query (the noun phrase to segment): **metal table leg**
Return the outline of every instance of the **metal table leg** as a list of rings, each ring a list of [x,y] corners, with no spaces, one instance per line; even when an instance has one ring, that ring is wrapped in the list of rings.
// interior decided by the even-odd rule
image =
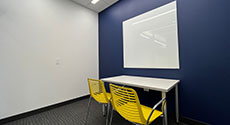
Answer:
[[[167,103],[165,103],[163,109],[164,112],[163,125],[168,125],[167,118]],[[164,92],[162,92],[162,99],[166,97],[166,93]]]
[[[179,123],[179,107],[178,94],[178,85],[176,85],[175,88],[175,104],[176,108],[175,106],[176,112],[176,122]]]

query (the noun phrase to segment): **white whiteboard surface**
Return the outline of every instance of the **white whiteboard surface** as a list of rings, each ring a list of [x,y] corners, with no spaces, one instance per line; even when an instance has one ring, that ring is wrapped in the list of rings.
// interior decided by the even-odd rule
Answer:
[[[124,68],[152,68],[175,69],[179,69],[178,39],[177,20],[177,14],[176,1],[170,3],[135,17],[130,19],[123,22],[123,41],[124,47],[123,45],[124,55]]]

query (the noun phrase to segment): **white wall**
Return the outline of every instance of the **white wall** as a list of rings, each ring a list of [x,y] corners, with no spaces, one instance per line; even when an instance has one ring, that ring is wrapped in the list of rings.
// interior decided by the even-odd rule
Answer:
[[[0,0],[0,119],[36,109],[60,102],[64,101],[85,95],[89,93],[88,90],[87,77],[98,78],[98,15],[94,12],[78,5],[68,0]]]

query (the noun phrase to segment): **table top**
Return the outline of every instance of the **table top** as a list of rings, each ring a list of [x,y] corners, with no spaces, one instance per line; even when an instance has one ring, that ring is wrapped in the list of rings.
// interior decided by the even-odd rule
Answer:
[[[118,84],[131,86],[135,87],[142,88],[146,89],[159,91],[166,92],[170,91],[180,80],[168,79],[158,78],[146,77],[134,76],[122,75],[120,76],[110,77],[101,79],[102,81],[107,82],[114,83]]]

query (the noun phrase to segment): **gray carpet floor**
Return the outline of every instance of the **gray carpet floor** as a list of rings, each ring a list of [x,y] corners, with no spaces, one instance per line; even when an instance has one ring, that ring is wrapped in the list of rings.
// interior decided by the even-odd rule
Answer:
[[[86,112],[87,110],[88,98],[84,98],[77,101],[73,103],[66,105],[53,109],[37,114],[21,119],[5,124],[3,125],[84,125],[85,121]],[[90,115],[89,113],[88,124],[91,125],[105,125],[105,117],[103,117],[102,112],[102,105],[93,100],[91,104]],[[132,125],[132,124],[124,119],[116,112],[114,112],[112,125]],[[158,118],[158,119],[154,121],[151,125],[162,125],[162,118]],[[175,123],[174,118],[169,117],[168,122],[169,120],[169,125],[177,125],[179,124]],[[179,125],[183,125],[181,122]]]

